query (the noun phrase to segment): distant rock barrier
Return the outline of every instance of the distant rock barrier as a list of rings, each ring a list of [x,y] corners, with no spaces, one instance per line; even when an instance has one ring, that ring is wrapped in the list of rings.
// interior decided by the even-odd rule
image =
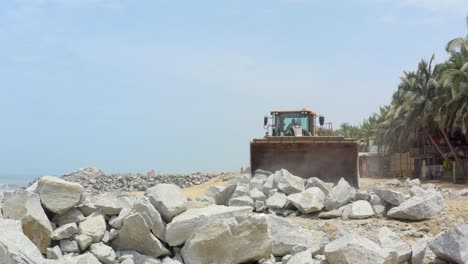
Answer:
[[[130,173],[126,173],[108,174],[94,167],[88,167],[66,175],[61,176],[65,180],[81,184],[86,189],[94,193],[116,191],[124,192],[141,191],[146,191],[147,189],[160,183],[171,183],[183,188],[189,187],[193,185],[198,185],[208,181],[214,177],[225,174],[225,173],[216,174],[214,173],[206,173],[176,174],[156,174],[152,173],[144,174],[138,173],[134,174]]]

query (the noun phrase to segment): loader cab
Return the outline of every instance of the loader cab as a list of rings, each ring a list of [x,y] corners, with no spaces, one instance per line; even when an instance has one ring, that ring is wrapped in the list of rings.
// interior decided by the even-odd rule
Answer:
[[[306,109],[301,110],[275,111],[270,112],[273,120],[272,133],[273,136],[298,136],[302,134],[301,136],[315,136],[315,125],[316,113]],[[299,131],[302,130],[302,133]]]

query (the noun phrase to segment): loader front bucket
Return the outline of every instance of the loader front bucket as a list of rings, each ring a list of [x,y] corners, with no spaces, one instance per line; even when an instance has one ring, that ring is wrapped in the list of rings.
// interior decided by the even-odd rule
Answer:
[[[314,136],[310,137],[268,137],[264,139],[254,139],[250,145],[251,172],[255,172],[258,168],[274,172],[282,168],[286,169],[295,175],[304,178],[318,177],[324,181],[336,183],[343,177],[353,187],[359,188],[358,159],[358,151],[359,141],[352,139],[345,139],[342,137],[330,137]]]

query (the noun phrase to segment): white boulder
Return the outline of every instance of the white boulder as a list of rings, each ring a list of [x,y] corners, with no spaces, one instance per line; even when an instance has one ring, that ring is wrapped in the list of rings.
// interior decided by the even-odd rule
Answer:
[[[79,223],[79,233],[82,234],[86,235],[92,238],[93,242],[96,243],[100,241],[103,237],[106,229],[106,223],[103,215],[99,212],[95,212],[89,216],[84,221]]]
[[[183,244],[187,239],[209,220],[224,218],[237,217],[251,213],[253,208],[249,207],[231,207],[215,205],[212,205],[204,208],[199,208],[189,209],[183,213],[175,217],[166,227],[166,242],[171,246],[175,246]]]
[[[337,184],[328,194],[325,199],[324,205],[326,210],[328,211],[337,209],[342,206],[348,203],[354,198],[356,191],[344,178],[341,178]]]
[[[187,240],[181,251],[181,254],[186,264],[192,264],[215,263],[220,264],[243,263],[254,261],[270,256],[272,251],[271,238],[265,216],[261,215],[247,215],[235,218],[221,219],[214,220],[201,227],[194,235]]]
[[[22,222],[23,233],[38,247],[41,253],[45,254],[50,243],[50,237],[52,233],[52,227],[41,205],[40,198],[37,194],[22,190],[20,190],[13,193],[5,192],[4,202],[2,206],[2,210],[5,218],[19,220]]]
[[[394,207],[388,211],[387,216],[394,218],[400,219],[413,220],[420,220],[436,218],[441,214],[445,207],[445,203],[443,197],[439,192],[433,191],[428,191],[422,195],[413,196],[396,207]]]
[[[147,197],[141,197],[135,202],[134,207],[134,211],[140,214],[144,218],[145,222],[155,236],[160,239],[164,241],[165,239],[166,224],[157,210],[156,210]]]
[[[429,247],[438,257],[447,261],[462,264],[468,264],[468,224],[461,224],[449,230],[438,235],[433,241],[429,243]]]
[[[321,189],[317,187],[311,187],[299,193],[295,193],[288,196],[287,200],[291,203],[300,211],[305,214],[320,211],[324,206],[324,200],[325,196]]]
[[[55,213],[62,214],[66,212],[75,206],[81,201],[82,195],[84,188],[79,184],[71,182],[66,181],[57,177],[49,176],[42,176],[38,181],[36,192],[39,194],[41,201],[45,208]]]
[[[9,264],[23,263],[34,264],[45,264],[45,260],[41,253],[33,242],[27,237],[23,233],[22,228],[22,224],[20,221],[8,219],[0,219],[0,263]]]
[[[382,227],[377,235],[378,244],[385,249],[394,250],[396,253],[397,263],[403,263],[411,260],[412,253],[412,249],[408,244],[403,241],[392,231],[386,227]]]
[[[174,217],[188,209],[187,208],[187,200],[181,192],[179,186],[172,184],[157,184],[156,186],[149,188],[144,195],[149,197],[150,201],[153,205],[158,211],[166,222],[170,222]]]
[[[403,193],[391,190],[379,189],[375,189],[374,192],[382,199],[386,202],[392,205],[396,205],[397,206],[401,204],[405,199],[405,195]]]
[[[113,248],[120,250],[135,250],[144,254],[150,256],[157,258],[157,257],[169,255],[170,251],[152,234],[143,217],[139,213],[134,213],[124,219],[124,223],[122,228],[112,243]]]
[[[282,169],[278,172],[282,175],[278,177],[281,179],[276,183],[278,189],[284,193],[289,194],[298,193],[304,191],[305,189],[304,179],[301,178],[292,174],[288,171],[284,169]]]

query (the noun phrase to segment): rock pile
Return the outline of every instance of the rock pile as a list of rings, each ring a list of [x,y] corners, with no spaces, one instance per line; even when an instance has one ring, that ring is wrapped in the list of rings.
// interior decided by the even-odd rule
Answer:
[[[383,189],[367,192],[355,190],[343,179],[334,186],[316,178],[304,180],[283,169],[273,173],[258,170],[253,177],[247,176],[239,177],[225,187],[212,187],[207,190],[206,196],[197,202],[188,200],[183,196],[178,186],[171,184],[158,184],[148,189],[143,197],[104,193],[88,196],[81,185],[54,177],[41,177],[36,187],[11,193],[5,193],[0,207],[3,214],[0,218],[0,263],[73,263],[135,264],[144,263],[164,264],[233,263],[286,264],[310,263],[315,264],[394,263],[422,263],[428,246],[442,262],[468,263],[468,225],[461,224],[439,235],[433,240],[421,239],[411,244],[403,240],[389,228],[382,227],[370,237],[365,237],[330,220],[321,220],[319,218],[339,217],[346,219],[358,219],[375,217],[377,205],[383,207],[382,213],[388,216],[406,219],[414,216],[410,211],[426,210],[419,219],[434,218],[444,206],[436,190],[422,190],[409,197],[396,192]],[[307,229],[280,215],[304,214],[323,221],[319,228]],[[195,208],[194,204],[211,204]],[[428,210],[427,206],[434,206],[434,210]]]
[[[262,213],[266,212],[285,216],[291,214],[310,214],[319,218],[327,219],[340,217],[345,220],[350,219],[361,219],[382,216],[405,220],[422,220],[436,218],[443,212],[445,206],[443,197],[439,192],[433,189],[425,190],[420,187],[419,180],[406,181],[407,185],[417,189],[412,197],[406,197],[403,193],[383,188],[376,189],[372,192],[358,191],[350,185],[343,178],[335,185],[323,181],[317,178],[303,179],[283,169],[273,173],[261,170],[257,170],[253,177],[246,175],[239,179],[237,185],[233,183],[226,187],[212,187],[205,192],[206,197],[200,200],[211,202],[218,205],[241,206],[250,206],[254,211]],[[397,180],[391,180],[390,185],[403,184]]]
[[[87,197],[81,185],[55,177],[46,176],[40,178],[36,187],[5,194],[1,209],[3,215],[0,221],[0,263],[148,263],[185,263],[207,263],[234,263],[260,259],[271,255],[272,249],[271,238],[266,216],[251,214],[251,207],[243,207],[211,206],[199,209],[188,209],[187,203],[178,186],[171,184],[158,184],[147,190],[144,197],[124,196],[114,196],[108,193]],[[220,248],[208,256],[204,253],[210,247],[216,247],[223,243],[226,248]],[[230,245],[237,243],[237,252]]]
[[[143,174],[139,173],[135,174],[126,173],[122,174],[107,174],[101,170],[93,167],[88,167],[66,175],[61,176],[63,179],[69,181],[81,184],[85,189],[89,190],[93,193],[116,191],[126,192],[129,191],[143,191],[160,183],[169,183],[177,185],[181,188],[185,188],[194,185],[199,185],[221,174],[194,173],[190,174],[151,174],[153,173]],[[221,173],[222,176],[225,173]]]

